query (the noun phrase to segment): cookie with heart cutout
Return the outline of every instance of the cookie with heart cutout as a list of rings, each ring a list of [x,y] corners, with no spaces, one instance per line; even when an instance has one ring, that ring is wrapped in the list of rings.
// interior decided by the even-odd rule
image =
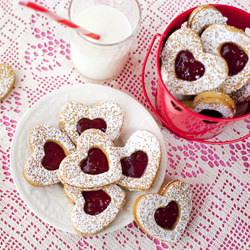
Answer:
[[[224,82],[228,74],[228,69],[226,61],[221,57],[217,55],[209,53],[204,53],[201,39],[198,34],[189,28],[183,28],[177,30],[169,36],[162,50],[161,57],[162,64],[161,69],[162,80],[170,92],[182,95],[195,95],[199,93],[217,88]]]
[[[49,125],[37,125],[31,132],[29,137],[29,141],[30,147],[33,153],[28,159],[24,167],[23,172],[25,179],[31,184],[37,186],[45,186],[55,184],[60,182],[60,179],[58,175],[58,169],[61,162],[65,157],[75,151],[75,146],[70,140],[65,133]]]
[[[64,189],[66,195],[71,202],[75,205],[72,211],[71,219],[73,226],[78,233],[85,236],[89,236],[97,234],[101,232],[113,222],[122,209],[125,203],[126,199],[126,194],[119,186],[115,185],[106,186],[101,189],[93,191],[85,191],[65,185]]]
[[[202,33],[201,38],[203,43],[204,51],[207,52],[216,54],[220,56],[226,60],[229,69],[228,74],[226,80],[215,90],[217,90],[226,94],[229,94],[236,91],[244,86],[250,79],[250,62],[249,58],[250,48],[250,37],[246,35],[243,31],[234,27],[227,25],[219,24],[215,24],[210,26]]]
[[[193,111],[201,114],[213,117],[220,118],[233,118],[236,113],[236,106],[233,100],[227,95],[223,93],[214,91],[208,91],[200,94],[195,97],[193,103]]]
[[[122,170],[119,155],[117,149],[114,145],[110,138],[103,132],[97,129],[88,129],[83,132],[80,136],[77,143],[77,150],[72,154],[66,157],[61,163],[59,169],[59,174],[64,183],[71,185],[71,186],[79,188],[83,190],[95,189],[99,189],[107,185],[110,185],[116,183],[121,179],[122,175]]]
[[[111,102],[106,102],[90,107],[82,103],[76,102],[71,102],[65,104],[62,109],[59,116],[59,121],[60,125],[64,132],[66,132],[73,142],[76,144],[79,137],[81,133],[87,129],[98,129],[107,134],[113,141],[118,138],[122,128],[124,119],[124,115],[121,108],[117,103]]]
[[[8,95],[8,94],[13,87],[15,82],[15,74],[11,66],[8,65],[3,63],[0,63],[0,100],[1,100]]]
[[[188,222],[192,206],[192,193],[190,189],[188,184],[180,181],[173,181],[163,186],[158,194],[153,193],[149,194],[145,194],[138,197],[135,201],[133,205],[133,215],[136,222],[141,229],[142,230],[153,237],[163,241],[174,243],[178,241],[184,232]]]
[[[203,5],[194,9],[190,15],[187,23],[187,27],[190,28],[200,35],[207,27],[213,24],[226,24],[227,22],[227,18],[223,16],[219,10],[213,6],[209,5]]]
[[[118,184],[124,188],[133,191],[145,191],[151,189],[159,170],[161,161],[161,149],[160,144],[156,136],[149,132],[145,130],[140,130],[133,133],[129,138],[126,143],[124,147],[118,148],[119,153],[121,161],[122,171],[122,177]]]

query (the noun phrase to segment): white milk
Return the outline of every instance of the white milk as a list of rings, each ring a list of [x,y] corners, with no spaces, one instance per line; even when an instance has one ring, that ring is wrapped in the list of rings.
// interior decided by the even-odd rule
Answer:
[[[89,78],[101,80],[112,78],[120,72],[127,60],[132,39],[126,39],[131,35],[132,31],[130,24],[126,16],[115,8],[102,5],[98,5],[87,9],[80,13],[73,21],[84,28],[101,36],[100,40],[96,40],[86,37],[82,38],[79,34],[75,34],[71,44],[71,49],[72,59],[77,70],[85,76]],[[93,41],[93,43],[86,41],[87,40]]]

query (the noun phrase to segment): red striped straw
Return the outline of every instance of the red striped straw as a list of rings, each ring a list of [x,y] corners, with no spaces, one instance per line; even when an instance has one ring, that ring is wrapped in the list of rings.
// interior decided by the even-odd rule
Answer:
[[[42,12],[53,19],[59,23],[63,24],[68,27],[75,29],[75,31],[92,38],[98,40],[100,39],[100,35],[98,35],[87,30],[77,25],[66,19],[61,17],[45,8],[44,7],[32,2],[28,1],[19,1],[19,3],[20,5],[28,7],[36,11]]]

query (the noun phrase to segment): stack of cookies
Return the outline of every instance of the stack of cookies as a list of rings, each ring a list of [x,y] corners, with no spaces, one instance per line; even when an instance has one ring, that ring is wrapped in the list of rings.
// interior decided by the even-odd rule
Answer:
[[[181,28],[172,33],[168,38],[162,50],[161,57],[162,66],[161,67],[162,80],[170,92],[184,105],[196,112],[205,115],[221,118],[233,118],[236,114],[236,105],[246,102],[250,100],[250,62],[249,58],[250,48],[250,37],[246,35],[243,31],[227,24],[227,20],[218,9],[209,5],[203,5],[193,10],[188,19],[187,23],[183,24]]]
[[[62,130],[58,130],[49,125],[39,125],[32,130],[29,137],[30,146],[33,152],[25,164],[23,173],[26,180],[31,184],[37,186],[45,186],[59,183],[63,183],[66,196],[74,205],[71,218],[73,226],[77,232],[85,236],[94,235],[101,232],[113,222],[126,202],[126,192],[123,190],[136,191],[146,191],[151,189],[159,170],[161,161],[161,150],[159,141],[151,132],[144,130],[140,130],[133,133],[126,142],[124,147],[118,147],[114,144],[121,132],[124,120],[124,115],[121,108],[117,103],[107,102],[90,107],[82,103],[73,103],[71,102],[64,105],[59,116],[59,123]]]

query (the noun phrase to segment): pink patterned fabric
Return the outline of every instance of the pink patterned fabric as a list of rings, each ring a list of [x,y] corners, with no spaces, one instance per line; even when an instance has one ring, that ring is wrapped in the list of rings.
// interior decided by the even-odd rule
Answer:
[[[9,64],[14,68],[17,78],[15,86],[8,96],[0,103],[0,237],[0,249],[9,249],[127,249],[156,250],[169,249],[250,249],[249,239],[250,235],[250,140],[223,146],[212,146],[186,141],[171,133],[159,122],[166,144],[169,164],[166,173],[166,181],[176,179],[182,180],[190,184],[193,194],[193,204],[190,221],[186,230],[180,241],[175,244],[168,244],[155,239],[141,231],[134,222],[114,232],[99,236],[89,237],[83,237],[61,231],[45,223],[36,216],[21,199],[14,185],[10,170],[10,151],[12,139],[18,122],[26,111],[41,98],[54,90],[66,85],[85,84],[84,80],[75,69],[70,59],[69,31],[60,25],[39,14],[27,9],[23,10],[17,3],[19,1],[4,0],[0,2],[0,61]],[[123,91],[134,97],[148,108],[141,86],[141,67],[149,44],[154,34],[163,32],[169,22],[178,14],[191,7],[207,3],[216,3],[233,5],[246,11],[250,12],[250,5],[248,0],[237,1],[233,0],[210,1],[204,0],[181,1],[159,0],[140,0],[143,13],[142,24],[132,48],[131,56],[122,73],[114,80],[103,84]],[[227,140],[248,133],[250,126],[250,118],[233,125],[215,140]],[[157,80],[154,63],[157,43],[156,41],[146,71],[146,79],[152,100],[156,92]],[[63,16],[67,16],[68,0],[41,0],[35,2],[41,4]]]

